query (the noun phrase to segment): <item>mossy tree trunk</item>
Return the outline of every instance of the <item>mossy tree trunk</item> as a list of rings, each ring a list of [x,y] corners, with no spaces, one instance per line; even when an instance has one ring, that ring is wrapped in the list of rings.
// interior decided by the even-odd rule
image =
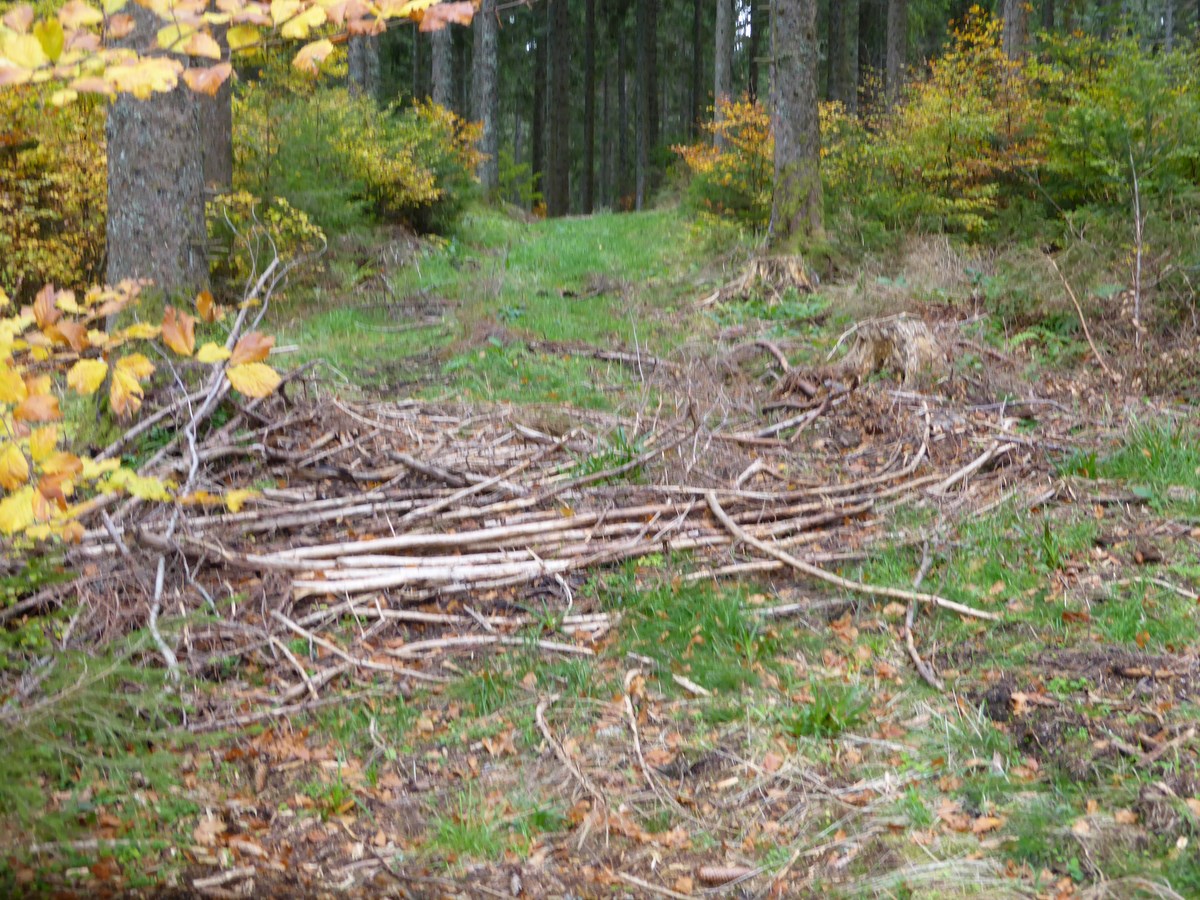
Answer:
[[[497,70],[498,24],[495,0],[482,0],[481,8],[474,21],[475,51],[473,57],[472,102],[472,118],[482,123],[482,133],[479,148],[484,157],[480,165],[478,175],[484,191],[490,195],[497,191],[499,180],[498,155],[499,146],[498,133],[498,91]]]

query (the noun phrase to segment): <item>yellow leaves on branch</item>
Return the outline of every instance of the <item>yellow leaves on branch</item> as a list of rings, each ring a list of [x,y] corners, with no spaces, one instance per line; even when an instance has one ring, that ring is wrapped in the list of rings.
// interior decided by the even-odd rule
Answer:
[[[212,95],[232,73],[225,51],[234,53],[261,45],[271,31],[286,40],[306,41],[319,29],[326,33],[300,49],[293,62],[296,68],[313,74],[333,51],[332,29],[344,29],[347,34],[380,34],[389,19],[407,18],[419,22],[421,31],[433,31],[453,24],[470,25],[476,9],[471,2],[435,2],[431,0],[384,0],[374,3],[328,0],[221,0],[214,11],[207,0],[137,0],[160,19],[152,49],[140,51],[103,45],[102,32],[109,40],[125,38],[135,30],[134,17],[122,12],[129,0],[102,0],[100,9],[85,0],[69,0],[52,16],[38,17],[28,2],[8,11],[0,22],[0,86],[50,80],[68,85],[53,94],[52,102],[59,105],[73,101],[80,93],[128,93],[143,99],[154,93],[172,90],[181,78],[194,91]],[[180,58],[207,59],[221,64],[205,69],[185,68]],[[214,26],[229,26],[222,43],[212,34]]]
[[[161,324],[135,322],[109,334],[103,329],[106,319],[136,303],[142,284],[129,280],[116,286],[90,289],[82,296],[47,285],[15,315],[8,295],[0,293],[0,351],[0,534],[33,538],[78,539],[84,531],[75,518],[84,506],[71,506],[68,501],[81,485],[91,493],[119,492],[160,503],[172,500],[174,485],[124,469],[116,459],[99,462],[60,449],[60,442],[72,438],[68,425],[51,425],[62,418],[56,384],[84,397],[96,395],[107,384],[108,406],[117,418],[128,420],[141,410],[147,383],[157,370],[148,355],[132,348],[157,339],[179,357],[207,366],[222,365],[231,387],[250,397],[264,397],[274,391],[282,379],[267,363],[275,339],[258,331],[243,335],[231,350],[211,341],[196,347],[196,316],[171,305],[165,308]],[[221,314],[210,293],[204,292],[195,299],[204,321],[215,322]],[[231,509],[239,509],[252,492],[232,491],[221,501]]]

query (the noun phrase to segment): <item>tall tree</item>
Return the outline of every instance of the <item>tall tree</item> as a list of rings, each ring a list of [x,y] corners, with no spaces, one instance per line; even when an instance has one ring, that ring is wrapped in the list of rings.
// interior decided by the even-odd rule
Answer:
[[[907,63],[908,21],[908,0],[888,0],[886,37],[885,90],[889,104],[897,99],[904,80]]]
[[[619,205],[623,205],[630,192],[629,174],[631,170],[629,154],[629,122],[628,37],[624,22],[625,8],[618,20],[618,60],[617,71],[618,113],[617,172],[615,180],[615,190],[618,196]]]
[[[733,0],[716,0],[715,46],[714,67],[714,98],[715,120],[719,123],[722,117],[721,103],[732,98],[733,87],[734,13]],[[717,141],[719,146],[722,142],[718,134]]]
[[[456,96],[453,36],[450,25],[435,31],[431,33],[433,47],[432,96],[433,102],[448,109],[454,109]]]
[[[1056,22],[1056,15],[1055,0],[1043,0],[1042,5],[1041,28],[1048,33],[1054,30]]]
[[[760,73],[761,39],[765,26],[763,14],[767,5],[766,0],[749,0],[749,36],[747,52],[748,56],[748,70],[747,93],[752,100],[756,100],[760,94]],[[830,8],[838,7],[839,3],[833,2]]]
[[[428,64],[426,58],[424,37],[417,27],[411,27],[412,41],[411,59],[412,63],[412,95],[414,99],[423,100],[429,98],[429,91],[426,79]]]
[[[1017,59],[1024,55],[1026,47],[1028,34],[1028,13],[1029,9],[1028,0],[1001,0],[1001,14],[1003,21],[1003,30],[1002,37],[1004,53],[1011,59]]]
[[[693,0],[692,45],[691,61],[690,110],[690,120],[688,130],[688,138],[694,138],[700,123],[702,114],[703,78],[704,64],[703,53],[702,0]]]
[[[830,19],[827,86],[829,98],[842,103],[850,113],[855,113],[857,108],[858,50],[858,0],[845,0],[845,2],[830,2]]]
[[[473,60],[472,95],[472,118],[483,125],[479,148],[484,157],[479,166],[478,176],[484,191],[490,194],[495,192],[499,183],[498,155],[499,149],[498,120],[498,37],[497,0],[482,0],[480,9],[473,22],[475,45]]]
[[[648,198],[649,188],[649,154],[651,143],[651,119],[656,115],[655,100],[652,89],[650,72],[653,56],[652,47],[656,39],[651,30],[651,17],[650,8],[655,0],[636,0],[636,34],[637,40],[635,90],[636,119],[635,130],[636,158],[635,209],[642,210]]]
[[[380,39],[378,34],[354,34],[349,37],[347,52],[348,78],[351,92],[374,99],[378,97],[381,81]]]
[[[818,103],[818,73],[817,0],[775,0],[772,22],[771,118],[775,144],[774,157],[775,180],[771,223],[772,243],[785,251],[794,252],[804,239],[821,233],[823,216],[820,171],[820,141]]]
[[[533,64],[534,62],[530,143],[531,147],[531,175],[535,189],[543,193],[543,202],[546,189],[545,171],[546,167],[546,101],[547,67],[548,59],[546,33],[546,19],[535,15]]]
[[[582,210],[584,214],[592,214],[594,206],[595,174],[595,104],[596,84],[595,69],[596,15],[595,0],[585,0],[584,92],[584,147],[582,201]]]
[[[107,280],[113,284],[126,278],[150,278],[165,291],[193,291],[208,284],[207,240],[204,213],[204,169],[199,106],[193,93],[181,84],[169,93],[156,93],[144,100],[121,94],[109,108],[106,125],[108,210],[106,226]],[[137,26],[119,45],[150,53],[157,51],[156,34],[163,23],[151,11],[133,3],[127,8]]]
[[[196,100],[199,106],[200,130],[204,140],[202,164],[204,184],[210,193],[220,193],[230,189],[233,179],[232,87],[232,79],[226,79],[214,96],[197,95]],[[226,26],[215,26],[212,35],[220,47],[224,59],[229,60]],[[215,12],[215,3],[211,7]]]
[[[545,194],[548,216],[563,216],[569,212],[570,198],[569,188],[570,156],[569,138],[570,132],[570,70],[569,66],[570,24],[568,0],[549,0],[550,29],[548,37],[549,69],[549,109],[550,113],[548,175]]]

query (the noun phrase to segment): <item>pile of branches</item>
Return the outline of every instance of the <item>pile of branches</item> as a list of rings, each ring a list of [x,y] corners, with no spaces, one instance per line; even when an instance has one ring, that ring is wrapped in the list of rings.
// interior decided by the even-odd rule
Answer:
[[[861,584],[834,573],[838,565],[924,536],[887,532],[881,512],[915,498],[952,507],[967,493],[1001,503],[1014,477],[1017,444],[1005,442],[994,418],[981,417],[969,427],[931,411],[924,399],[891,397],[894,445],[880,465],[837,481],[801,480],[779,472],[797,451],[774,425],[765,439],[743,427],[711,430],[693,409],[671,422],[647,424],[581,411],[564,433],[517,422],[506,408],[481,413],[419,402],[355,403],[326,397],[303,399],[285,393],[238,409],[225,425],[200,431],[185,422],[180,439],[151,461],[154,473],[182,472],[189,493],[218,499],[252,486],[238,511],[221,506],[119,502],[95,511],[82,543],[69,551],[69,561],[82,575],[65,589],[87,600],[97,627],[148,627],[170,672],[208,678],[233,657],[250,656],[278,675],[278,690],[252,689],[192,724],[199,728],[231,726],[321,702],[320,688],[333,679],[393,675],[402,686],[441,678],[427,661],[445,654],[530,642],[514,632],[539,622],[544,652],[590,655],[615,620],[577,592],[586,578],[605,567],[653,554],[672,554],[690,581],[789,571],[849,593],[941,607],[963,616],[995,616],[931,593]],[[812,400],[812,409],[853,415],[855,398],[839,391],[834,403]],[[353,640],[330,636],[351,619],[358,624]],[[304,640],[314,652],[302,661],[288,646]],[[161,634],[159,613],[185,624]],[[950,439],[970,454],[938,451]],[[776,425],[796,417],[785,407]],[[733,479],[712,473],[740,469]]]

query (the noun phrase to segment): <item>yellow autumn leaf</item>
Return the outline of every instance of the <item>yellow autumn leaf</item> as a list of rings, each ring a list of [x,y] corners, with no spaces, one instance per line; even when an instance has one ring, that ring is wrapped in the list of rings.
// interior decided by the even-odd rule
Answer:
[[[182,52],[195,57],[201,57],[216,60],[221,58],[221,50],[219,45],[213,37],[204,31],[196,31],[182,47]]]
[[[178,354],[185,357],[191,356],[195,348],[195,339],[194,332],[195,318],[186,313],[177,310],[172,306],[168,306],[165,311],[161,330],[162,338],[169,348]]]
[[[129,0],[102,0],[102,5],[104,12],[108,15],[112,15],[120,11],[128,4]]]
[[[43,462],[56,450],[58,442],[58,428],[52,425],[33,430],[29,437],[30,449],[30,455],[35,463]]]
[[[300,4],[299,0],[273,0],[270,4],[270,12],[273,24],[277,27],[282,23],[288,21],[297,13],[300,8]]]
[[[98,461],[84,456],[81,460],[82,465],[81,478],[88,481],[93,481],[102,476],[112,472],[118,469],[120,465],[119,460],[113,459]]]
[[[34,25],[33,32],[47,57],[52,61],[57,61],[62,54],[65,44],[65,34],[62,24],[56,19],[43,19]]]
[[[226,368],[226,375],[234,389],[247,396],[257,398],[265,397],[272,393],[281,383],[281,378],[275,370],[264,363],[258,362],[252,362]]]
[[[121,340],[147,340],[156,338],[160,332],[160,328],[149,323],[142,322],[134,324],[116,332],[114,337]]]
[[[230,358],[231,351],[222,346],[212,342],[208,342],[201,346],[195,357],[198,362],[209,364],[223,361]]]
[[[29,478],[29,468],[28,461],[20,448],[15,442],[10,441],[0,446],[0,484],[6,491],[12,491],[26,483]]]
[[[108,373],[108,366],[104,361],[96,359],[83,359],[76,362],[67,373],[67,385],[81,395],[87,396],[96,392],[100,387]]]
[[[70,0],[57,11],[57,16],[64,28],[75,29],[97,25],[103,21],[103,13],[81,0]]]
[[[35,522],[34,504],[35,492],[33,486],[27,486],[0,501],[0,532],[10,535],[23,531]]]
[[[51,104],[56,107],[61,107],[66,106],[74,102],[78,98],[78,94],[75,90],[69,89],[60,89],[51,94],[49,100]]]
[[[225,505],[231,512],[236,513],[240,512],[247,499],[258,496],[259,492],[253,490],[243,489],[235,489],[225,493],[224,498]]]
[[[415,14],[423,12],[430,7],[434,5],[440,0],[411,0],[405,3],[393,14],[400,17],[411,17]]]
[[[10,305],[11,301],[9,297],[2,287],[0,287],[0,309],[5,309]]]
[[[143,396],[143,389],[136,376],[127,370],[121,369],[114,369],[109,396],[111,406],[114,413],[121,418],[126,418],[137,412],[140,407]]]
[[[164,502],[171,499],[169,488],[170,483],[153,477],[141,476],[131,470],[122,467],[115,470],[100,486],[101,490],[122,490],[131,495],[140,499]]]
[[[19,67],[27,69],[35,69],[50,61],[38,39],[32,34],[11,34],[4,38],[0,54]]]
[[[115,363],[115,370],[128,372],[140,380],[150,377],[155,372],[155,366],[145,355],[138,353],[126,355]]]
[[[308,44],[299,51],[293,61],[293,66],[305,72],[316,75],[320,66],[333,50],[334,46],[330,40],[322,39]]]
[[[169,51],[178,51],[181,44],[195,33],[196,29],[191,25],[176,23],[172,23],[161,28],[157,33],[156,39],[159,47]]]
[[[163,57],[150,57],[126,64],[109,66],[105,73],[107,80],[116,91],[128,93],[138,99],[147,99],[155,93],[167,92],[175,88],[184,67],[178,59]]]
[[[5,362],[0,362],[0,402],[5,403],[18,404],[24,400],[28,394],[26,385],[20,374],[15,371]]]
[[[256,26],[243,24],[230,28],[226,34],[226,41],[232,51],[238,51],[255,45],[260,42],[260,32]]]
[[[323,24],[326,20],[325,10],[318,6],[313,6],[288,21],[279,29],[283,38],[301,40],[307,38],[311,30]]]

